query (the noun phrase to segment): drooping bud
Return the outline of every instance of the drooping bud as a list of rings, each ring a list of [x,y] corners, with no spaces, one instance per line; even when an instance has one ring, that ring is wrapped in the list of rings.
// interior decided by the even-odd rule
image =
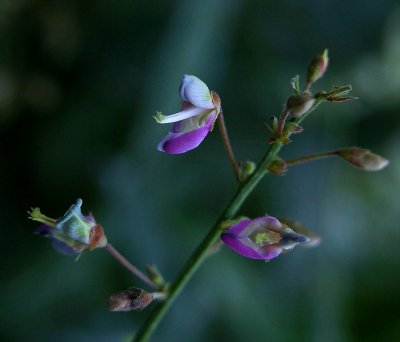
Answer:
[[[337,151],[338,156],[345,160],[355,167],[368,171],[378,171],[384,168],[389,164],[389,160],[386,159],[379,155],[372,153],[370,150],[357,147],[351,147],[347,148],[341,149]]]
[[[313,58],[308,67],[307,74],[307,83],[310,85],[314,83],[323,76],[327,69],[329,60],[328,55],[328,51],[326,48],[322,53],[322,54],[317,55]]]
[[[110,296],[107,303],[108,309],[111,311],[121,311],[125,312],[135,310],[141,310],[148,306],[153,300],[153,294],[147,292],[142,289],[138,288],[129,288],[129,289],[116,293]]]
[[[286,111],[288,111],[293,117],[297,118],[301,116],[311,109],[315,101],[315,99],[311,94],[305,93],[301,95],[293,95],[288,98],[286,105]]]

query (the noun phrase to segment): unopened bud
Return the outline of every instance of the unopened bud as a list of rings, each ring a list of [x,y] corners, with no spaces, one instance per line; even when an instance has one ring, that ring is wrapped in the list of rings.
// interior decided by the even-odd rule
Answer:
[[[304,93],[306,94],[298,95],[293,95],[288,98],[286,105],[286,109],[292,116],[297,118],[301,116],[311,109],[315,101],[314,97],[310,94]]]
[[[357,147],[351,147],[338,150],[338,154],[341,158],[345,160],[355,167],[368,171],[378,171],[386,167],[389,163],[389,161],[379,155],[372,153],[370,150]]]
[[[146,271],[149,278],[157,287],[157,288],[162,289],[166,286],[166,283],[162,275],[158,269],[156,265],[147,265],[146,267]]]
[[[311,85],[311,84],[315,82],[324,75],[328,66],[329,59],[328,56],[328,51],[329,50],[325,49],[322,54],[320,54],[314,57],[310,63],[308,67],[307,74],[307,83]]]
[[[287,168],[288,167],[286,162],[285,161],[280,159],[275,159],[268,168],[268,171],[271,173],[276,174],[280,176],[284,176],[286,174]]]
[[[240,162],[239,163],[238,174],[240,183],[241,182],[244,182],[255,170],[256,166],[254,162],[250,161],[242,161]]]
[[[114,294],[109,297],[107,305],[110,311],[124,311],[141,310],[148,306],[153,300],[153,294],[147,292],[142,289],[138,288],[129,288],[129,289]]]

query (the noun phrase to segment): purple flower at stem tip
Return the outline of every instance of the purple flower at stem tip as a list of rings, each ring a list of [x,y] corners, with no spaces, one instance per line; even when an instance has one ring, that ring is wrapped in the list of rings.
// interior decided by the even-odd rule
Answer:
[[[297,244],[306,243],[310,240],[307,236],[297,233],[287,226],[282,224],[278,219],[270,216],[264,216],[253,220],[247,219],[241,221],[233,225],[226,231],[221,234],[222,241],[231,249],[242,256],[253,259],[266,260],[274,259],[282,253],[292,250]]]
[[[180,96],[183,101],[181,107],[181,111],[175,114],[165,116],[158,111],[155,117],[157,122],[162,124],[169,123],[173,123],[172,129],[158,145],[157,150],[171,154],[181,154],[193,149],[200,145],[207,135],[213,128],[214,123],[218,116],[221,110],[220,99],[217,93],[210,91],[205,83],[195,76],[189,75],[184,75],[179,90]]]

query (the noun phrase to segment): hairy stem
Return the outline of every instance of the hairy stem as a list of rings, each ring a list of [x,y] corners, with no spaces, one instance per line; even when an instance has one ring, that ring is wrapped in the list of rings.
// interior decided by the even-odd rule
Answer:
[[[233,152],[233,150],[231,146],[229,138],[224,119],[222,109],[218,117],[217,122],[218,120],[218,125],[223,141],[229,160],[231,164],[232,169],[235,175],[235,177],[239,182],[239,167]]]
[[[244,201],[267,172],[268,167],[272,162],[281,149],[282,145],[279,141],[271,145],[265,156],[258,165],[254,173],[240,186],[219,218],[198,247],[194,252],[185,265],[175,281],[171,285],[168,296],[165,301],[159,304],[149,315],[144,324],[135,337],[135,341],[147,341],[156,328],[163,317],[176,298],[208,255],[209,248],[218,238],[221,232],[221,224],[228,219],[232,219],[237,212]]]
[[[133,265],[123,256],[109,243],[107,243],[107,244],[104,248],[120,263],[134,275],[144,282],[145,283],[154,289],[157,289],[157,286],[141,271]]]

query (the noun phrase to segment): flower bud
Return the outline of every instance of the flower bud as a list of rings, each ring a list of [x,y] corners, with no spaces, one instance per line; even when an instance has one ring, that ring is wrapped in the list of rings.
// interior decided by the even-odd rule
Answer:
[[[293,95],[288,98],[286,105],[286,109],[292,116],[297,118],[301,116],[311,109],[315,101],[314,97],[311,94],[305,93],[301,95]]]
[[[328,56],[328,51],[329,50],[325,49],[322,54],[315,56],[310,63],[308,67],[307,74],[307,83],[311,85],[311,84],[316,82],[317,80],[323,76],[328,66],[329,59]]]
[[[167,284],[166,283],[162,275],[158,269],[156,265],[147,265],[146,267],[146,271],[149,278],[159,289],[165,288]]]
[[[225,245],[237,253],[248,258],[262,260],[270,260],[275,258],[281,254],[292,250],[296,245],[308,243],[310,239],[306,235],[300,234],[280,222],[276,218],[269,216],[264,216],[253,220],[247,219],[241,221],[235,224],[221,234],[221,239]]]
[[[270,165],[267,170],[271,173],[276,174],[280,176],[284,176],[286,174],[287,168],[288,167],[286,162],[283,160],[279,159],[275,159]]]
[[[378,155],[371,152],[370,150],[357,147],[351,147],[338,150],[338,154],[341,158],[345,160],[355,167],[368,171],[378,171],[384,168],[389,164],[388,160]]]
[[[129,289],[116,293],[110,296],[108,300],[107,306],[110,311],[124,311],[141,310],[148,306],[153,300],[153,294],[147,292],[142,289],[138,288],[129,288]]]
[[[239,180],[240,182],[244,182],[251,174],[253,174],[256,168],[256,166],[254,162],[250,161],[241,161],[240,163],[239,161],[239,166],[238,170]]]

